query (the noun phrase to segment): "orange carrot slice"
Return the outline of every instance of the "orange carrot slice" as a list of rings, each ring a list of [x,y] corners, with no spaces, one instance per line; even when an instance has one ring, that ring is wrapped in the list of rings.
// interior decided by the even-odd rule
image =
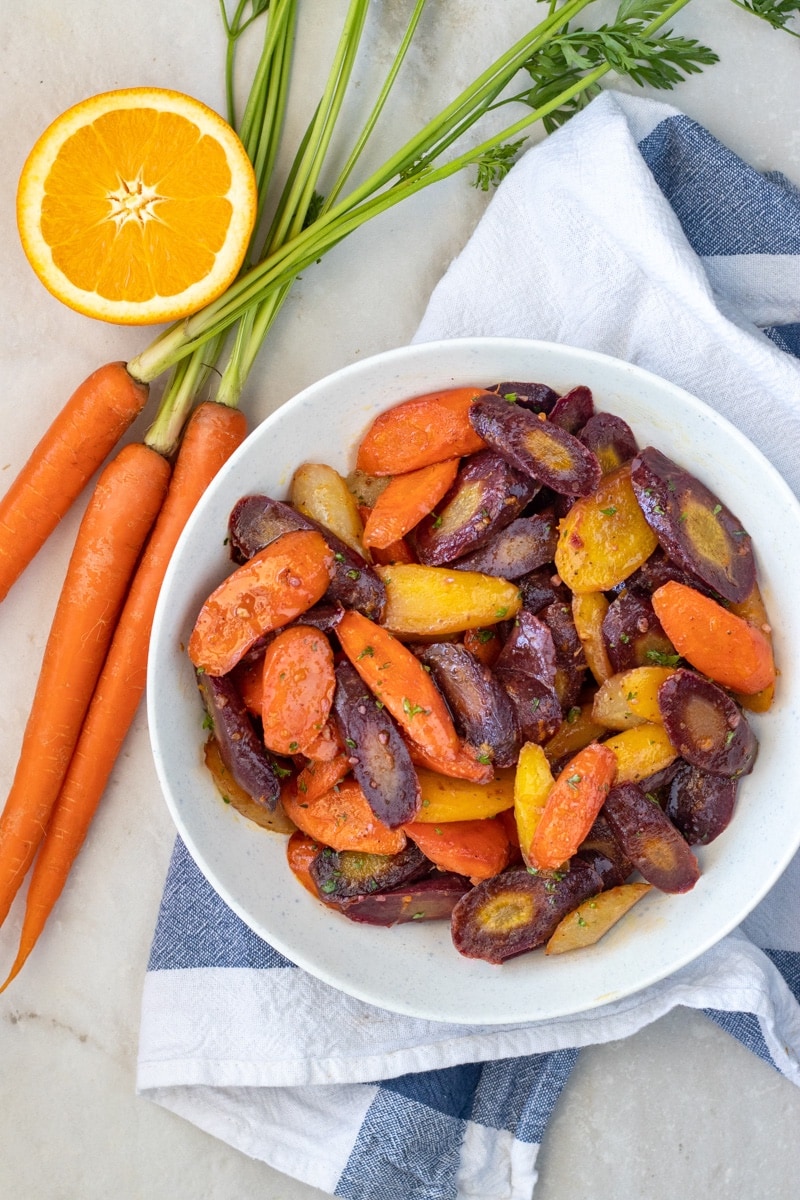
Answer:
[[[485,785],[494,779],[494,767],[489,763],[480,761],[475,750],[462,742],[454,754],[443,756],[434,755],[406,736],[405,741],[412,761],[415,765],[448,777]]]
[[[344,745],[337,728],[332,721],[328,720],[313,741],[308,744],[304,752],[305,757],[316,762],[329,762],[344,750]]]
[[[264,633],[288,624],[320,599],[329,586],[334,557],[322,535],[316,531],[300,530],[285,533],[228,576],[206,601],[201,610],[189,641],[188,654],[195,667],[215,676],[228,673]]]
[[[356,611],[352,610],[345,613],[335,630],[345,654],[377,699],[383,703],[401,727],[414,742],[435,758],[454,759],[462,748],[443,697],[415,655],[388,632]]]
[[[480,387],[465,387],[422,395],[397,405],[376,417],[359,446],[356,465],[358,469],[372,475],[396,475],[456,457],[473,453],[485,447],[485,443],[474,430],[469,420],[469,410],[474,399],[487,393]]]
[[[342,752],[329,760],[310,760],[297,776],[296,789],[299,802],[311,803],[340,783],[351,771],[349,755]]]
[[[320,898],[319,894],[310,872],[311,865],[317,855],[323,847],[312,838],[297,830],[289,837],[287,845],[287,861],[292,872],[305,889],[316,898]]]
[[[402,829],[391,830],[375,817],[362,790],[354,778],[348,776],[336,786],[312,802],[292,788],[287,788],[282,795],[283,805],[287,815],[302,832],[336,851],[350,850],[387,855],[398,853],[406,846],[407,838]]]
[[[441,871],[452,871],[466,876],[475,882],[495,876],[507,866],[511,858],[512,847],[503,823],[494,817],[484,819],[449,822],[437,824],[414,822],[403,827],[410,838]]]
[[[556,869],[573,855],[588,833],[605,799],[615,775],[617,760],[612,750],[599,743],[592,743],[574,756],[559,775],[549,793],[540,819],[535,829],[528,855],[529,864],[540,869]]]
[[[776,674],[770,641],[763,632],[697,590],[675,581],[671,581],[654,591],[652,598],[653,607],[666,634],[678,653],[699,671],[723,686],[745,695],[756,694],[774,682]]]
[[[463,638],[463,645],[484,665],[491,668],[495,663],[502,648],[502,642],[496,630],[490,626],[465,630]]]
[[[456,477],[460,459],[454,458],[395,476],[382,493],[378,496],[365,524],[363,540],[365,545],[371,548],[384,549],[400,539],[429,514],[446,494]]]
[[[268,646],[264,657],[261,711],[264,743],[269,750],[281,756],[302,753],[319,736],[329,716],[335,687],[335,679],[332,650],[326,636],[313,626],[299,624],[282,631]]]
[[[244,703],[249,712],[260,719],[261,715],[263,671],[263,657],[252,657],[244,660],[237,664],[232,673],[234,681]]]

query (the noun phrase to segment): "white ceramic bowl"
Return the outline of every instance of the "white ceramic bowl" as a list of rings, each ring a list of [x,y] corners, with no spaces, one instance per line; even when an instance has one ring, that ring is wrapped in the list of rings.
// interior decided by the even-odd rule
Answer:
[[[800,703],[800,508],[782,478],[742,434],[697,399],[636,367],[590,352],[523,340],[471,339],[401,348],[355,364],[306,389],[257,428],[222,471],[194,513],[176,551],[162,591],[153,632],[148,681],[149,723],[157,770],[172,817],[193,858],[216,890],[250,927],[298,965],[345,992],[390,1010],[436,1020],[490,1024],[545,1019],[591,1009],[632,993],[667,976],[716,943],[752,910],[787,864],[800,842],[798,707]],[[224,543],[228,513],[240,495],[260,491],[283,499],[294,469],[304,461],[327,462],[344,473],[352,467],[355,443],[376,413],[408,397],[438,388],[513,380],[541,380],[560,390],[581,382],[593,388],[597,408],[620,414],[632,427],[641,446],[653,444],[701,478],[734,511],[754,538],[763,593],[774,623],[780,682],[772,712],[752,720],[761,744],[755,771],[741,782],[734,821],[718,840],[698,852],[703,874],[692,892],[680,897],[651,893],[594,948],[548,959],[540,950],[496,966],[460,957],[451,944],[448,922],[412,923],[388,930],[354,923],[316,903],[292,877],[285,861],[285,838],[254,827],[221,801],[203,765],[201,704],[184,647],[203,599],[232,568]]]

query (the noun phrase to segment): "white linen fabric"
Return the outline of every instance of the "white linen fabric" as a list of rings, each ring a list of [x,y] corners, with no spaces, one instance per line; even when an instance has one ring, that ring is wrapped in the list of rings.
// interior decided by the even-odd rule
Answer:
[[[169,871],[144,988],[137,1086],[140,1092],[260,1160],[347,1200],[528,1200],[535,1186],[537,1149],[554,1104],[582,1045],[625,1037],[678,1005],[702,1009],[796,1084],[800,1084],[800,855],[740,929],[667,980],[609,1006],[562,1020],[503,1027],[464,1027],[400,1017],[355,1000],[303,973],[251,932],[218,898],[178,840]],[[800,195],[783,177],[756,173],[689,118],[664,104],[607,92],[541,145],[525,154],[496,192],[475,232],[433,293],[415,341],[477,335],[533,337],[601,351],[645,367],[690,391],[724,414],[758,446],[800,496]]]

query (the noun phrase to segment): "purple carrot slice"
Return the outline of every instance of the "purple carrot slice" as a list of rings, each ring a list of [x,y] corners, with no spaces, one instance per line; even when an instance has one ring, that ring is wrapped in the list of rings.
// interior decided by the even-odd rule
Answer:
[[[752,590],[756,579],[755,561],[750,537],[736,516],[699,480],[652,446],[638,453],[633,461],[631,478],[636,497],[644,515],[668,557],[689,573],[697,576],[716,594],[733,603],[744,601]]]
[[[470,420],[475,430],[489,446],[501,454],[517,469],[558,493],[573,496],[590,495],[596,488],[602,475],[600,464],[595,454],[573,435],[528,410],[492,396],[485,396],[473,402],[470,408]]]
[[[203,702],[212,724],[212,731],[219,748],[220,756],[232,777],[257,803],[274,812],[280,793],[280,786],[272,760],[256,732],[243,700],[230,675],[213,676],[197,671],[196,678]]]
[[[589,861],[575,858],[566,873],[535,875],[524,869],[512,869],[479,884],[465,895],[454,907],[451,922],[451,932],[455,947],[462,955],[498,964],[535,948],[547,941],[562,918],[584,901],[602,890],[602,880]]]
[[[342,660],[336,667],[336,683],[332,715],[348,754],[354,777],[360,785],[375,816],[388,827],[395,828],[414,820],[421,803],[419,782],[405,742],[388,710],[377,701],[348,660]]]

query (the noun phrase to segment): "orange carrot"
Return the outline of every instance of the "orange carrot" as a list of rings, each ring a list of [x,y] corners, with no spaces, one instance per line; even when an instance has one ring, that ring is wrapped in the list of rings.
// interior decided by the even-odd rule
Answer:
[[[493,667],[502,648],[502,642],[495,629],[491,627],[467,629],[463,636],[463,644],[484,666]]]
[[[269,750],[280,755],[302,754],[321,732],[329,716],[336,682],[331,646],[325,634],[310,626],[299,624],[282,631],[268,646],[264,656],[261,711],[264,743]]]
[[[508,864],[512,855],[512,847],[503,823],[495,817],[476,820],[457,821],[435,824],[415,822],[403,826],[406,833],[418,847],[441,871],[452,871],[467,876],[474,882],[490,878],[500,873]]]
[[[286,814],[302,832],[336,851],[351,850],[388,855],[398,853],[404,848],[407,839],[402,829],[390,829],[376,818],[360,786],[352,776],[348,776],[330,790],[312,801],[290,787],[281,792]]]
[[[344,752],[344,744],[334,723],[329,720],[325,724],[318,735],[304,750],[305,757],[315,762],[329,762],[339,754]]]
[[[355,610],[346,611],[336,627],[336,633],[345,654],[377,699],[383,703],[401,727],[413,741],[435,758],[453,759],[460,751],[460,743],[444,699],[416,656],[388,632]]]
[[[371,556],[374,564],[389,566],[399,563],[409,564],[417,561],[414,553],[406,540],[402,538],[391,543],[384,548],[372,547]]]
[[[396,475],[456,457],[471,454],[485,447],[485,443],[474,430],[469,420],[469,409],[474,399],[486,394],[484,389],[477,387],[464,387],[423,395],[401,403],[377,416],[362,439],[357,452],[357,468],[371,475]]]
[[[749,624],[759,629],[765,636],[771,647],[773,646],[772,629],[767,611],[757,582],[743,602],[731,603],[730,610]],[[736,693],[735,698],[746,710],[754,712],[766,712],[771,708],[775,697],[775,680],[759,691],[748,695]]]
[[[494,769],[490,762],[480,762],[477,751],[461,742],[456,752],[445,756],[434,755],[406,736],[405,742],[413,763],[447,777],[465,780],[484,785],[494,780]]]
[[[80,526],[52,624],[12,786],[0,822],[0,923],[5,917],[38,847],[65,776],[139,553],[162,503],[169,477],[169,465],[161,455],[140,444],[125,447],[101,474]]]
[[[348,754],[341,752],[331,759],[311,761],[301,770],[296,779],[296,788],[298,800],[302,802],[311,803],[340,783],[352,770]]]
[[[383,547],[371,546],[370,551],[372,562],[376,564],[390,566],[396,563],[411,563],[416,562],[416,557],[406,539],[402,537]],[[358,511],[365,528],[369,520],[372,510],[368,505],[358,504]]]
[[[312,838],[297,830],[289,838],[287,844],[287,861],[292,872],[305,889],[317,899],[321,898],[317,888],[310,873],[310,867],[314,859],[323,847]]]
[[[166,569],[181,531],[206,487],[247,434],[243,414],[218,403],[200,404],[187,425],[166,498],[135,575],[48,827],[32,872],[17,957],[3,988],[17,975],[38,938],[64,886],[72,864],[78,854],[145,689],[147,650],[156,603]]]
[[[756,694],[774,682],[776,673],[770,641],[762,631],[708,597],[692,588],[671,580],[656,590],[652,597],[653,608],[666,634],[678,653],[699,671],[723,686],[743,694]]]
[[[148,387],[135,381],[122,362],[112,362],[99,368],[78,387],[37,445],[0,503],[0,601],[4,598],[92,476],[143,408],[148,397]]]
[[[203,604],[189,640],[188,654],[195,667],[213,675],[222,675],[230,671],[262,635],[289,623],[319,600],[329,586],[334,556],[323,536],[315,530],[297,530],[284,533],[231,573],[214,591]]]
[[[370,548],[384,549],[400,539],[429,514],[446,494],[456,476],[460,459],[451,458],[445,461],[395,476],[377,498],[365,524],[363,539],[364,545]]]
[[[231,673],[239,693],[246,707],[250,713],[260,719],[262,699],[263,656],[246,659],[238,663]]]
[[[540,869],[556,869],[574,854],[588,833],[608,793],[617,768],[617,758],[613,751],[600,743],[592,743],[573,757],[556,779],[548,794],[543,813],[536,827],[527,857],[530,865]]]

